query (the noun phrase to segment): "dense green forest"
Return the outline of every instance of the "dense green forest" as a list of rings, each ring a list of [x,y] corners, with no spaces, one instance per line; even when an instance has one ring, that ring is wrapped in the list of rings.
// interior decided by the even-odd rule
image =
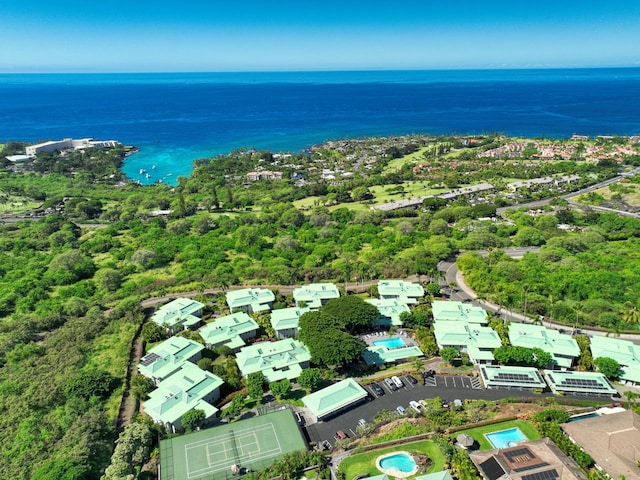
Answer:
[[[237,152],[211,160],[202,160],[190,178],[180,178],[176,187],[162,184],[143,186],[120,181],[118,158],[96,163],[91,154],[74,157],[72,165],[55,156],[40,157],[29,169],[18,172],[8,166],[0,174],[0,191],[40,201],[35,218],[0,224],[0,478],[45,479],[49,471],[64,472],[71,478],[100,479],[114,447],[115,425],[132,340],[144,317],[139,301],[175,291],[200,290],[241,284],[286,285],[316,281],[355,282],[420,274],[438,280],[437,262],[461,252],[491,248],[488,257],[466,252],[458,262],[471,284],[482,295],[508,307],[578,325],[596,325],[616,329],[635,327],[640,289],[640,220],[603,213],[574,211],[560,201],[534,216],[516,210],[494,221],[495,205],[473,204],[466,198],[428,204],[421,208],[386,211],[369,209],[369,188],[380,185],[387,189],[406,186],[418,176],[411,167],[388,168],[392,161],[427,148],[428,139],[402,140],[397,146],[387,139],[379,150],[365,141],[353,143],[355,151],[380,151],[377,163],[353,165],[358,175],[340,182],[327,182],[307,174],[307,183],[295,185],[294,173],[318,164],[334,166],[348,163],[349,154],[328,147],[289,157],[283,180],[248,183],[243,176],[246,172],[279,161],[270,152]],[[449,146],[425,150],[422,160],[442,166],[433,182],[450,185],[507,178],[534,178],[542,174],[582,173],[591,182],[610,177],[618,168],[610,162],[582,163],[567,161],[499,166],[481,168],[472,151],[452,139]],[[541,245],[540,253],[528,254],[519,262],[502,255],[500,247]],[[292,202],[310,197],[316,199],[303,209]],[[458,147],[455,167],[445,156]],[[484,149],[496,145],[496,140],[488,137]],[[171,210],[167,215],[153,214],[154,210]],[[459,169],[464,157],[469,172]],[[572,230],[558,228],[561,223],[571,225]]]

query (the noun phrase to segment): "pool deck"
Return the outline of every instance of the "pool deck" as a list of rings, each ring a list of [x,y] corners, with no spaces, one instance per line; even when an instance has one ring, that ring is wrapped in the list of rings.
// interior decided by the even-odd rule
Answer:
[[[404,342],[406,346],[418,346],[417,342],[412,338],[403,330],[399,329],[395,334],[391,335],[386,332],[375,332],[359,336],[368,346],[374,346],[374,342],[382,340],[386,340],[394,338],[401,338]]]

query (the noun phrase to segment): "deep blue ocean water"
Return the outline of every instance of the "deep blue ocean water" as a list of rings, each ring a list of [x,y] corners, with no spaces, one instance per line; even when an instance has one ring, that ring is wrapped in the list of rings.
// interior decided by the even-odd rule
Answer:
[[[140,152],[127,159],[124,169],[129,177],[146,183],[161,180],[172,183],[178,175],[189,175],[194,159],[212,156],[242,147],[268,148],[273,151],[296,151],[330,139],[417,133],[442,134],[470,134],[500,132],[512,135],[564,138],[574,134],[640,134],[640,68],[600,69],[315,72],[140,74],[0,74],[0,141],[19,140],[32,142],[69,137],[79,138],[114,139],[140,148]],[[149,180],[139,173],[141,168],[151,174]]]

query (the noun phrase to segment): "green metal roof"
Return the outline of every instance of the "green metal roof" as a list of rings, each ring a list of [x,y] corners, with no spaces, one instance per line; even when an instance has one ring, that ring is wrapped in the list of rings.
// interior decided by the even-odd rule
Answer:
[[[197,315],[203,310],[204,304],[194,300],[186,298],[178,298],[166,304],[157,310],[152,317],[152,321],[159,325],[167,328],[171,328],[175,326],[184,324],[188,326],[198,322],[200,320]]]
[[[399,319],[402,312],[410,312],[410,308],[407,304],[396,299],[368,299],[364,301],[377,307],[380,316],[377,323],[382,325],[403,326],[403,322]]]
[[[554,392],[570,392],[612,395],[618,392],[603,374],[596,372],[589,372],[567,371],[543,370],[544,374],[548,384]]]
[[[300,316],[309,311],[310,311],[310,308],[291,307],[291,308],[278,309],[271,312],[271,324],[275,331],[287,329],[297,329]]]
[[[150,393],[149,398],[143,405],[145,412],[155,420],[159,422],[173,424],[187,412],[196,408],[204,410],[208,418],[219,410],[202,399],[221,387],[223,382],[220,378],[199,368],[195,365],[187,362],[176,372],[159,384],[158,388]]]
[[[477,361],[491,361],[496,360],[491,350],[483,350],[474,345],[472,345],[467,347],[467,353],[472,361],[474,360]]]
[[[266,342],[256,343],[250,346],[242,348],[236,355],[236,361],[243,376],[260,371],[264,374],[268,382],[271,382],[287,378],[294,379],[298,377],[301,370],[300,364],[309,362],[311,357],[309,350],[299,341],[291,339],[285,339],[274,342]]]
[[[244,289],[228,291],[226,294],[226,300],[228,305],[232,310],[234,309],[251,306],[253,311],[269,310],[270,308],[269,304],[275,301],[275,297],[273,292],[267,289],[257,288],[247,288]]]
[[[445,470],[446,471],[442,471],[429,474],[425,475],[417,476],[416,475],[415,480],[453,480],[453,478],[449,472]]]
[[[622,372],[620,378],[627,381],[640,382],[640,346],[637,346],[628,340],[618,339],[596,335],[594,335],[590,340],[591,353],[594,360],[600,357],[607,357],[615,360],[622,366]]]
[[[450,320],[441,320],[434,323],[434,333],[437,342],[440,347],[450,346],[467,348],[471,346],[475,346],[479,349],[485,350],[499,348],[502,344],[499,335],[492,329],[481,325],[460,320],[456,321]]]
[[[302,398],[302,401],[309,410],[318,418],[322,418],[363,399],[368,395],[367,391],[362,387],[353,379],[349,378],[341,381]]]
[[[259,330],[257,322],[244,312],[239,312],[226,316],[220,317],[200,328],[198,331],[206,344],[214,347],[222,345],[226,345],[233,349],[244,345],[245,343],[240,335]]]
[[[363,358],[368,365],[375,365],[403,360],[408,358],[425,356],[424,353],[416,346],[409,346],[389,349],[388,347],[380,345],[381,346],[372,346],[365,349],[362,354]]]
[[[336,285],[332,283],[311,283],[313,284],[304,285],[293,290],[293,297],[296,302],[306,302],[307,306],[311,308],[319,308],[324,301],[340,297],[339,291]]]
[[[138,371],[147,378],[163,379],[173,373],[192,357],[204,349],[204,346],[199,343],[192,340],[181,337],[174,336],[151,349],[141,360],[138,365]]]
[[[435,321],[446,320],[455,320],[466,321],[469,323],[473,323],[485,325],[488,323],[488,317],[487,312],[483,309],[481,307],[456,301],[434,301],[431,303],[433,316]]]
[[[553,355],[556,364],[562,367],[571,367],[573,359],[579,357],[580,353],[580,349],[576,341],[569,335],[559,333],[558,331],[541,326],[521,323],[511,323],[509,326],[509,337],[511,345],[529,348],[539,348]]]
[[[407,304],[414,304],[418,302],[418,299],[424,296],[424,289],[420,284],[408,282],[401,280],[382,280],[378,282],[378,292],[381,298],[395,298]]]

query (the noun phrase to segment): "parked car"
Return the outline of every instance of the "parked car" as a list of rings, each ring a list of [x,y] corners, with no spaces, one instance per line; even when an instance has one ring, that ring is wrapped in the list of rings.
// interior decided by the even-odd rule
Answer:
[[[373,391],[377,396],[381,396],[384,395],[384,391],[377,383],[373,383],[372,382],[371,387]]]
[[[391,379],[395,385],[399,388],[403,388],[404,386],[404,384],[401,379],[397,376],[392,376]]]
[[[393,391],[395,391],[399,388],[397,386],[391,378],[388,378],[384,380],[385,384]]]
[[[363,426],[367,424],[365,423],[367,423],[365,419],[361,418],[358,422],[358,426]]]
[[[418,401],[419,404],[425,411],[428,410],[428,405],[426,401],[422,399]]]
[[[415,410],[416,412],[421,413],[421,409],[420,404],[416,401],[410,401],[409,404],[409,406]]]
[[[406,409],[402,406],[401,405],[397,407],[396,410],[400,415],[406,415]]]
[[[336,432],[335,437],[338,439],[342,440],[350,437],[342,431],[340,430]]]
[[[409,382],[409,383],[414,384],[414,385],[418,383],[418,381],[415,377],[411,375],[407,375],[406,377]]]

